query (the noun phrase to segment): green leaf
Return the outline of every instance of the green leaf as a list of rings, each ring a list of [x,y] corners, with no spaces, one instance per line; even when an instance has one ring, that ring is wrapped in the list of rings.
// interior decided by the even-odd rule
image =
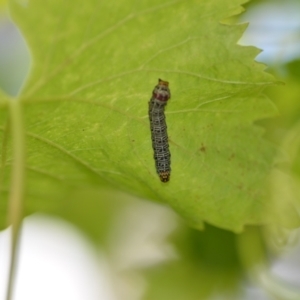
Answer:
[[[299,137],[300,131],[300,123],[298,122],[288,130],[282,141],[279,154],[277,159],[279,163],[276,169],[273,170],[270,177],[272,202],[271,203],[270,212],[274,214],[279,223],[286,228],[295,228],[300,226],[300,218],[299,214],[300,210],[300,190],[299,186],[300,180],[300,161],[299,157],[300,147],[300,141]]]
[[[246,224],[262,223],[266,218],[265,181],[273,158],[273,148],[261,138],[262,130],[252,125],[253,121],[273,115],[274,108],[268,99],[261,95],[262,88],[274,83],[274,79],[263,71],[265,67],[253,61],[259,50],[249,47],[241,47],[236,44],[246,25],[230,26],[219,22],[241,11],[242,0],[139,1],[123,0],[102,1],[90,0],[86,1],[32,0],[23,6],[17,1],[11,1],[11,14],[24,35],[31,50],[33,62],[30,76],[20,98],[23,102],[27,145],[26,212],[42,211],[62,214],[72,206],[72,198],[81,195],[81,206],[84,210],[86,196],[96,202],[103,201],[98,193],[103,189],[121,190],[144,198],[169,204],[193,226],[201,228],[203,221],[238,232]],[[166,109],[166,114],[172,159],[172,173],[170,183],[161,183],[155,171],[147,111],[152,90],[159,77],[169,81],[172,97]],[[4,183],[8,187],[11,149],[7,147]],[[1,123],[4,131],[6,119],[6,110],[1,111]],[[7,196],[8,188],[3,188],[2,195]]]
[[[209,226],[205,226],[205,231],[201,231],[190,229],[180,226],[172,235],[172,239],[175,243],[176,247],[176,255],[181,259],[174,259],[150,268],[144,271],[148,284],[147,293],[144,299],[172,299],[176,300],[189,299],[213,299],[214,294],[227,295],[228,299],[236,299],[234,296],[240,289],[242,269],[239,260],[237,249],[238,236],[230,232]],[[241,296],[237,299],[243,299]]]
[[[0,11],[2,11],[7,5],[7,1],[5,0],[0,0]]]

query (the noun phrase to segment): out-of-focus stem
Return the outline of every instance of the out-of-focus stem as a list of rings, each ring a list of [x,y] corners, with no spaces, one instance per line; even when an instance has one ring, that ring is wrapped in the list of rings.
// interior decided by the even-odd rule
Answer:
[[[9,218],[9,223],[12,227],[11,249],[11,253],[8,285],[7,290],[6,300],[12,300],[15,274],[17,263],[18,249],[23,211],[23,197],[24,191],[25,169],[25,145],[24,130],[22,114],[21,102],[13,99],[9,101],[10,119],[10,123],[12,142],[13,160],[11,172],[11,178],[9,194],[8,214]]]

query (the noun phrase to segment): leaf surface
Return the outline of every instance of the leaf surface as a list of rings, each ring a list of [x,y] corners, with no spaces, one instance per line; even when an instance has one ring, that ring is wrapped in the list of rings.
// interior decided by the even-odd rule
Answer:
[[[29,79],[19,98],[24,104],[27,152],[26,207],[27,213],[38,211],[61,213],[71,207],[74,194],[82,195],[82,209],[85,209],[85,197],[90,197],[96,201],[102,201],[95,189],[111,189],[124,191],[144,198],[169,204],[193,226],[201,228],[203,220],[229,230],[240,231],[245,224],[263,223],[266,214],[265,179],[269,171],[273,156],[273,149],[262,137],[262,129],[253,125],[253,121],[273,115],[274,109],[270,101],[261,94],[262,88],[274,83],[274,79],[263,71],[264,66],[253,61],[259,50],[249,47],[241,47],[236,44],[245,29],[245,25],[226,25],[220,21],[241,11],[242,0],[139,1],[125,0],[100,1],[92,0],[85,1],[31,0],[25,6],[16,1],[11,1],[11,14],[24,35],[31,50],[33,62]],[[155,171],[147,112],[152,90],[159,78],[169,81],[172,97],[167,106],[166,110],[172,165],[171,179],[169,183],[161,183]],[[8,187],[11,149],[7,146],[4,185]],[[1,112],[2,133],[5,127],[6,112],[4,107]],[[1,193],[6,197],[9,188],[4,188]]]

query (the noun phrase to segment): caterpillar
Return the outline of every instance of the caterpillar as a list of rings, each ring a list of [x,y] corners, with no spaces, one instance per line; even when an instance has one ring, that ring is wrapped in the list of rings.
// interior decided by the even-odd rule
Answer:
[[[171,160],[170,161],[171,155],[169,149],[167,129],[166,121],[164,111],[166,105],[171,96],[170,91],[168,86],[169,84],[168,82],[161,79],[160,78],[152,93],[152,96],[149,102],[149,116],[151,133],[152,145],[154,152],[154,158],[157,172],[162,182],[168,182],[170,178],[171,166],[170,168]]]

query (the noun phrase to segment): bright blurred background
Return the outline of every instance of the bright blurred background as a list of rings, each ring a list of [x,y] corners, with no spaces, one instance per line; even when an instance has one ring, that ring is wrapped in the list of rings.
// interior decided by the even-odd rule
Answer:
[[[229,232],[209,226],[202,232],[189,229],[180,218],[168,208],[139,199],[126,196],[114,218],[106,228],[106,245],[97,244],[72,224],[56,217],[37,214],[26,218],[22,229],[21,248],[14,300],[40,300],[55,299],[90,300],[103,299],[108,300],[173,299],[205,299],[212,300],[235,299],[244,300],[300,299],[300,230],[294,229],[272,228],[267,230],[263,228],[249,228],[243,238]],[[274,119],[259,121],[260,125],[266,128],[265,137],[281,147],[282,142],[297,131],[300,113],[300,1],[287,0],[281,1],[253,1],[246,5],[247,12],[239,17],[239,22],[251,22],[239,43],[243,45],[253,45],[263,50],[256,60],[269,66],[267,70],[287,84],[269,88],[265,91],[278,107],[279,115]],[[0,20],[0,87],[12,96],[18,95],[30,66],[30,55],[20,33],[13,23],[3,16]],[[10,228],[0,232],[0,300],[5,299],[5,295],[8,273],[10,242]],[[258,264],[258,268],[251,266],[247,268],[247,258],[243,258],[239,252],[243,247],[243,240],[250,239],[250,257],[256,248],[251,242],[253,237],[261,236],[263,249],[256,250],[263,252],[268,261],[267,268]],[[290,142],[291,147],[298,147],[297,143]],[[294,174],[299,175],[299,166]]]

